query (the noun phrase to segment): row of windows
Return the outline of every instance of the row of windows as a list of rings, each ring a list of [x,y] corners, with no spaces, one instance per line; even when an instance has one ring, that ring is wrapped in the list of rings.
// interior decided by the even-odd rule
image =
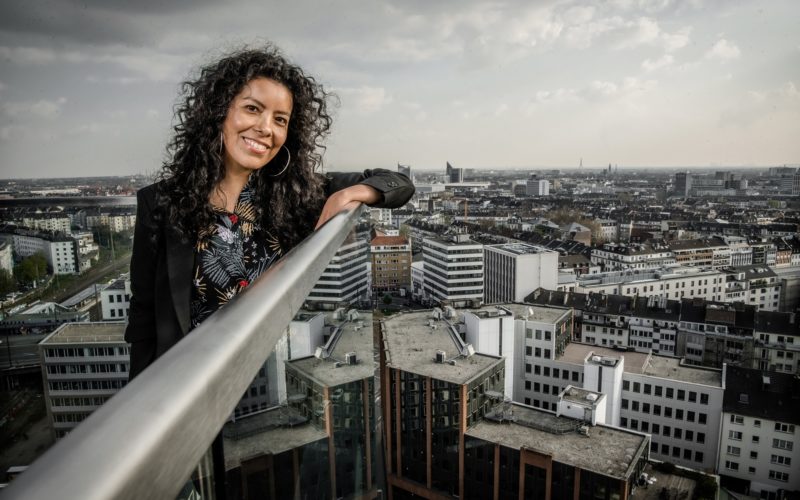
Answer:
[[[57,397],[51,398],[51,406],[54,407],[88,406],[101,406],[110,398],[98,396],[96,397],[62,397],[64,398]]]
[[[571,375],[571,379],[573,382],[577,382],[582,378],[580,372],[576,371],[569,372],[571,371],[564,369],[552,368],[552,377],[557,379],[559,377],[564,380],[569,380]],[[525,373],[531,373],[532,368],[535,375],[542,375],[546,377],[551,377],[551,368],[546,366],[542,367],[541,365],[532,365],[529,363],[525,363]]]
[[[620,421],[622,427],[649,433],[655,436],[660,435],[702,444],[705,443],[705,433],[701,432],[696,432],[666,425],[661,425],[657,423],[650,423],[646,421],[639,421],[636,419],[629,419],[623,416]]]
[[[774,422],[774,429],[776,432],[780,432],[793,434],[795,430],[795,426],[793,424],[789,424],[780,422]],[[744,416],[733,414],[731,414],[729,419],[732,424],[740,425],[744,425]],[[761,421],[755,418],[754,422],[754,427],[759,428],[761,427]]]
[[[668,387],[663,390],[662,386],[656,385],[654,386],[648,383],[633,382],[632,384],[626,379],[623,383],[623,391],[630,391],[647,395],[653,394],[657,397],[661,397],[664,393],[666,398],[671,399],[675,398],[680,401],[697,402],[698,393],[694,391],[688,391],[688,400],[687,397],[687,391],[679,388],[676,392],[674,388]],[[709,405],[709,395],[706,393],[700,393],[700,404]]]
[[[118,390],[123,388],[126,384],[127,380],[95,380],[91,381],[52,381],[48,384],[51,391],[77,391],[100,390]]]
[[[659,453],[664,456],[671,456],[675,458],[681,458],[681,451],[682,453],[682,458],[687,461],[692,459],[698,463],[702,463],[704,459],[704,454],[700,451],[696,451],[686,448],[682,449],[677,446],[672,446],[665,444],[660,444],[654,441],[651,441],[651,453]]]
[[[676,420],[684,420],[684,414],[686,422],[695,422],[695,416],[699,424],[707,424],[707,414],[700,412],[696,413],[693,411],[676,408],[669,406],[663,406],[663,416],[667,418],[673,418]],[[653,415],[662,416],[662,405],[652,404],[648,402],[631,401],[623,398],[621,401],[621,408],[625,410],[629,409],[633,411],[647,414],[651,414],[651,406]]]
[[[45,358],[56,357],[76,357],[125,356],[129,355],[129,347],[125,346],[121,346],[119,347],[97,347],[75,348],[49,348],[45,349]]]
[[[47,365],[46,370],[48,374],[75,374],[98,373],[128,373],[128,365],[121,363],[102,363],[100,364],[73,364],[67,365],[63,364],[59,365]]]

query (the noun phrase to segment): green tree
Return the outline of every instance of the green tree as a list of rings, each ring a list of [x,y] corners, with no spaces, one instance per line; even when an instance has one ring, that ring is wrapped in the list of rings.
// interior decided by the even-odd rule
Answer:
[[[15,275],[20,282],[30,282],[38,280],[46,276],[47,274],[47,262],[43,253],[40,252],[28,257],[23,258],[19,265],[15,266]]]
[[[384,293],[382,300],[384,304],[388,306],[389,305],[392,303],[392,297],[390,294],[386,293],[385,295]]]
[[[10,273],[4,269],[0,269],[0,295],[4,295],[8,293],[17,290],[16,281],[11,273]]]

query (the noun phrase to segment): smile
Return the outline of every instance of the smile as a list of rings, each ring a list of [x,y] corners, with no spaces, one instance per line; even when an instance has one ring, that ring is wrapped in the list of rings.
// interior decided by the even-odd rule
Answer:
[[[267,145],[246,137],[243,137],[244,142],[249,149],[254,152],[260,154],[264,153],[269,149]]]

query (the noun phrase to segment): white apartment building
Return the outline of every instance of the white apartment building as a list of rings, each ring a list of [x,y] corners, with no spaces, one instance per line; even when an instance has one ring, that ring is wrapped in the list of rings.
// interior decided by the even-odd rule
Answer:
[[[585,293],[591,292],[631,296],[635,295],[647,297],[652,296],[659,296],[669,299],[675,299],[700,297],[709,300],[720,301],[724,300],[726,275],[720,271],[700,269],[696,267],[669,267],[660,269],[636,271],[635,270],[606,272],[592,275],[580,275],[574,292]]]
[[[548,196],[550,191],[550,184],[548,180],[534,179],[528,179],[526,182],[526,195],[531,196]]]
[[[482,302],[484,298],[484,262],[483,245],[469,239],[469,234],[460,233],[453,235],[448,239],[440,238],[423,238],[423,256],[425,274],[424,289],[425,293],[430,299],[440,303],[444,302],[455,307],[462,307]]]
[[[722,236],[722,240],[727,244],[730,250],[730,254],[731,260],[730,265],[735,267],[751,265],[753,262],[753,252],[751,247],[748,243],[746,238],[738,236]]]
[[[753,356],[757,362],[752,368],[792,374],[800,374],[800,315],[791,313],[761,311],[756,314],[754,331],[755,343]]]
[[[614,242],[618,240],[619,236],[619,226],[616,220],[609,219],[596,219],[596,221],[600,227],[600,233],[598,236],[598,240],[604,242]]]
[[[130,290],[130,280],[123,278],[116,280],[100,292],[101,310],[101,317],[103,321],[127,321],[129,311],[131,291]]]
[[[760,264],[770,266],[775,266],[777,262],[777,246],[770,240],[766,238],[762,238],[758,239],[749,240],[749,244],[752,250],[752,264],[755,265]]]
[[[484,246],[484,298],[486,303],[509,302],[523,302],[524,298],[538,288],[554,290],[558,288],[558,253],[543,247],[522,243],[506,243],[508,244],[488,245]]]
[[[726,373],[719,456],[717,466],[722,485],[732,491],[765,499],[776,500],[784,497],[784,493],[800,490],[800,418],[797,411],[798,403],[798,381],[793,375],[733,367],[729,367]]]
[[[98,213],[100,214],[86,215],[86,225],[89,229],[97,227],[107,227],[113,232],[119,232],[127,230],[133,230],[135,223],[135,213],[121,213],[117,214],[107,213]]]
[[[6,241],[0,240],[0,269],[6,270],[9,274],[13,273],[14,262],[13,257],[13,240]]]
[[[706,239],[684,240],[673,241],[669,243],[669,247],[679,265],[694,266],[704,268],[720,269],[731,265],[731,250],[722,238],[716,237]]]
[[[129,369],[129,347],[124,338],[125,323],[69,323],[61,326],[41,341],[39,345],[46,408],[54,437],[59,440],[127,384]]]
[[[417,300],[423,300],[425,297],[424,284],[425,278],[424,261],[411,262],[411,279],[412,283],[411,288],[413,297]]]
[[[348,237],[333,257],[308,296],[306,301],[316,304],[317,308],[332,309],[347,304],[362,302],[368,300],[370,288],[370,279],[369,254],[370,246],[366,227],[360,227],[358,231]]]
[[[724,302],[742,302],[746,304],[755,306],[757,310],[772,311],[779,311],[782,283],[775,273],[767,265],[751,265],[747,266],[733,267],[725,269],[726,276],[725,297]]]
[[[30,230],[18,230],[13,233],[13,243],[16,253],[23,258],[40,252],[44,255],[49,267],[53,270],[53,274],[76,274],[80,272],[80,268],[77,256],[77,247],[74,239],[55,233],[48,233]]]
[[[603,266],[606,271],[634,269],[639,270],[656,269],[675,264],[676,260],[671,250],[666,245],[622,244],[613,244],[607,243],[599,248],[593,248],[591,252],[591,260],[592,264]]]
[[[67,235],[71,234],[71,223],[69,217],[65,215],[61,216],[55,215],[29,215],[22,218],[22,225],[28,228],[42,231],[59,232],[63,233]]]
[[[649,300],[652,306],[635,310],[628,318],[629,337],[628,346],[640,352],[651,352],[655,354],[666,356],[676,356],[680,311],[680,303],[676,301],[668,301],[652,296]],[[655,305],[660,299],[660,304]]]

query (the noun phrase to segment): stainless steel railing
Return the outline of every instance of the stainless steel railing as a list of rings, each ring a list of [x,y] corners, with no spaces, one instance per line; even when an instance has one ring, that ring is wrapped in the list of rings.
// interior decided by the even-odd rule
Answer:
[[[57,498],[86,500],[175,498],[233,410],[240,398],[302,304],[321,274],[357,221],[362,209],[341,212],[276,263],[234,301],[210,317],[175,347],[166,353],[30,467],[3,492],[2,499],[42,499]]]

